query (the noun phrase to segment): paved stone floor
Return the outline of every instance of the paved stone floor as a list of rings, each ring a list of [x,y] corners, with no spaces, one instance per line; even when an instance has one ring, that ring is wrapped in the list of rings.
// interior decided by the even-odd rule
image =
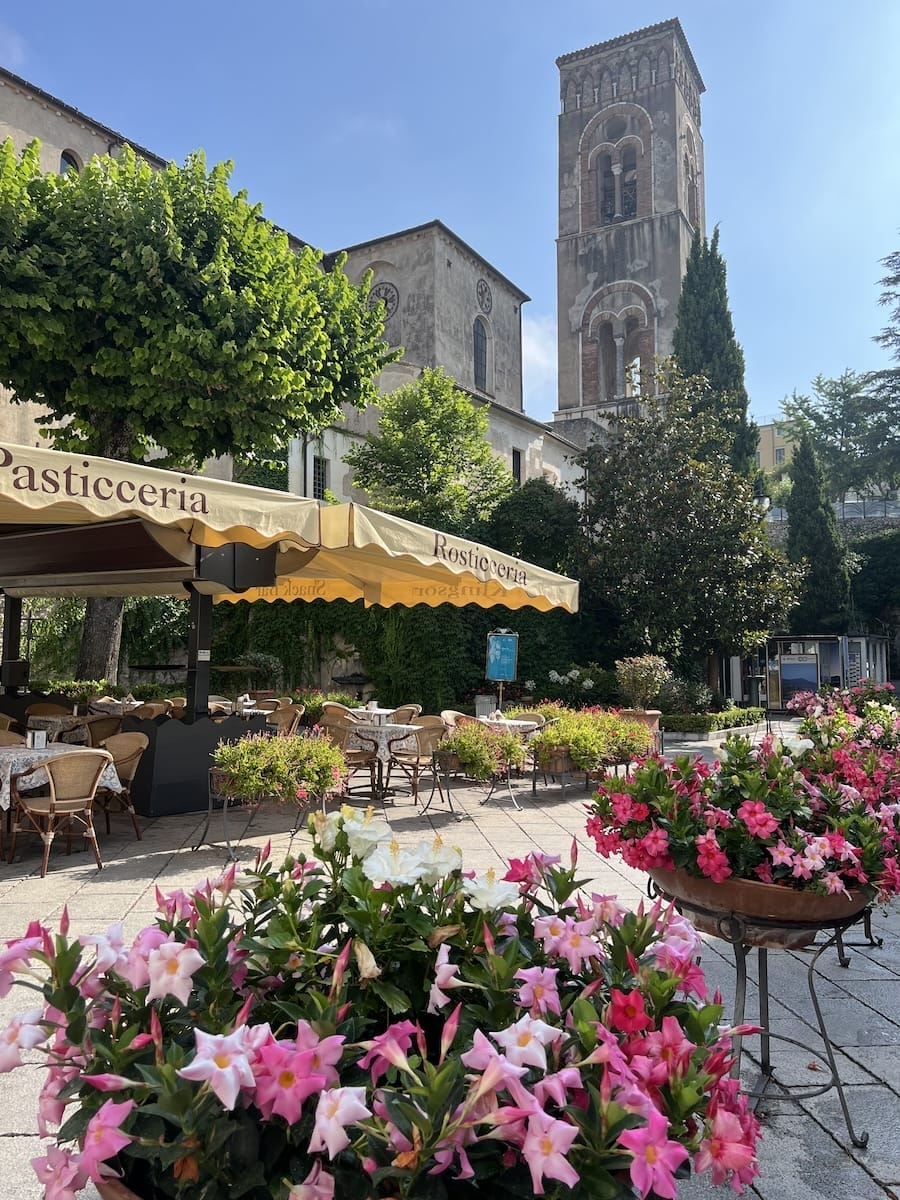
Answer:
[[[869,1132],[868,1148],[852,1147],[834,1091],[799,1103],[766,1098],[760,1109],[764,1122],[760,1177],[751,1192],[767,1200],[840,1197],[844,1200],[869,1200],[900,1195],[900,904],[889,913],[875,913],[874,928],[884,945],[853,947],[848,968],[841,968],[833,951],[823,955],[818,995],[835,1047],[855,1130]],[[40,879],[38,849],[33,841],[23,843],[24,859],[11,866],[0,864],[0,942],[22,934],[32,917],[54,922],[67,904],[74,931],[101,932],[121,919],[130,938],[155,914],[155,890],[189,885],[219,872],[225,859],[223,842],[190,851],[203,823],[199,813],[144,821],[144,840],[135,842],[127,818],[115,818],[112,835],[100,837],[105,868],[97,873],[88,854],[55,850],[47,878]],[[580,871],[595,890],[616,895],[634,905],[644,896],[645,876],[597,856],[584,831],[586,792],[570,784],[563,795],[558,784],[542,785],[533,796],[530,779],[513,783],[519,809],[502,790],[483,805],[479,789],[454,785],[453,801],[461,820],[437,799],[423,817],[404,796],[385,810],[399,839],[416,841],[435,832],[462,849],[465,866],[481,870],[534,849],[567,856],[573,839],[577,841]],[[772,952],[769,956],[772,1031],[793,1038],[800,1046],[773,1041],[772,1055],[780,1080],[808,1085],[823,1078],[813,1052],[818,1040],[806,986],[806,958],[803,953]],[[34,1117],[41,1069],[28,1067],[0,1077],[0,1200],[37,1200],[42,1195],[28,1161],[41,1151]],[[249,859],[268,837],[276,854],[288,847],[286,812],[265,808],[248,829],[235,813],[231,827],[240,859]],[[732,1001],[733,962],[729,945],[709,938],[703,962],[709,981]],[[679,1196],[695,1200],[732,1193],[693,1179],[680,1184]],[[0,1001],[0,1028],[28,1003],[20,988]],[[693,743],[669,744],[666,751],[710,754],[709,747]],[[211,835],[220,836],[221,822],[215,817]],[[752,1083],[754,1063],[748,1064],[747,1081]],[[751,983],[749,1017],[756,994]]]

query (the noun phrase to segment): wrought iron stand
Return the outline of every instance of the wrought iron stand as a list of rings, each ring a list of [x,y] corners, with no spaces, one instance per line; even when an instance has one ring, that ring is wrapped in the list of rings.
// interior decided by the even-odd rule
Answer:
[[[744,1021],[747,987],[747,956],[756,947],[758,958],[758,975],[760,1042],[760,1074],[753,1087],[744,1091],[754,1102],[754,1109],[765,1095],[770,1084],[775,1083],[782,1091],[780,1098],[797,1102],[823,1094],[832,1089],[836,1091],[851,1142],[856,1147],[866,1147],[869,1135],[866,1131],[857,1134],[854,1130],[833,1050],[816,991],[816,968],[821,955],[834,946],[837,950],[841,966],[847,966],[849,961],[844,953],[843,935],[847,929],[866,918],[867,910],[842,919],[832,918],[819,922],[805,918],[797,923],[744,917],[740,913],[715,911],[676,898],[677,906],[688,918],[700,917],[705,930],[730,943],[735,955],[736,983],[733,1024],[740,1025]],[[777,1080],[771,1058],[771,1041],[778,1040],[808,1049],[805,1043],[785,1035],[771,1033],[769,1026],[768,949],[803,950],[812,954],[807,969],[808,990],[823,1046],[823,1056],[830,1073],[827,1082],[812,1088],[785,1084]],[[733,1038],[735,1057],[731,1075],[739,1077],[743,1047],[741,1035]],[[826,934],[824,941],[814,941],[814,934]]]

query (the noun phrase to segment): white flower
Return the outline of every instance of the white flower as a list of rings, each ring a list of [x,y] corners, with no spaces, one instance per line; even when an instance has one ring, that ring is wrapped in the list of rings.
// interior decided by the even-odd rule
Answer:
[[[389,842],[382,842],[371,851],[363,861],[362,870],[365,876],[376,884],[385,882],[393,886],[401,886],[415,883],[422,877],[423,865],[419,848],[402,848],[394,838]]]
[[[566,678],[572,681],[577,681],[580,677],[580,671],[577,667],[571,669],[567,674]]]
[[[339,829],[338,823],[341,817],[340,813],[335,812],[326,814],[320,811],[315,811],[311,817],[314,828],[314,835],[324,853],[329,854],[334,850],[336,839]]]
[[[462,867],[462,855],[459,848],[446,846],[439,835],[430,843],[421,841],[416,848],[420,858],[421,879],[426,885],[434,886],[443,878]]]
[[[474,908],[484,911],[492,911],[507,906],[516,906],[519,899],[519,888],[517,884],[498,879],[492,867],[485,875],[464,882],[464,890]]]
[[[784,747],[794,758],[801,757],[806,751],[814,748],[814,744],[811,740],[804,738],[786,738],[783,743]]]
[[[587,678],[582,681],[582,687],[585,691],[591,689],[594,685],[594,680]]]
[[[343,827],[348,837],[350,851],[356,857],[365,858],[376,845],[389,840],[392,836],[392,830],[387,821],[374,815],[374,810],[371,806],[363,812],[344,805],[341,811],[343,819]]]
[[[550,670],[549,674],[549,678],[551,682],[557,683],[562,681],[562,677],[554,670]]]
[[[526,680],[524,685],[526,690],[529,692],[533,691],[536,685],[535,680]]]

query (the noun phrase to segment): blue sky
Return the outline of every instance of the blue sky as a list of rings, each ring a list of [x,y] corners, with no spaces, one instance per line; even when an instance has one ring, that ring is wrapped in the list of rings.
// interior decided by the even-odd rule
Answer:
[[[532,297],[525,309],[525,401],[530,414],[547,420],[555,406],[555,266],[558,85],[557,56],[678,15],[708,90],[702,99],[708,223],[720,225],[736,333],[744,348],[752,412],[759,422],[776,417],[784,395],[808,389],[813,376],[888,366],[886,354],[870,340],[886,320],[878,301],[881,258],[900,246],[900,91],[895,80],[900,14],[898,0],[867,0],[852,6],[832,0],[640,0],[615,8],[592,0],[454,0],[449,5],[407,0],[258,0],[253,6],[228,0],[158,0],[153,4],[32,2],[0,11],[0,63],[164,157],[179,160],[200,146],[211,160],[234,159],[235,179],[274,221],[328,251],[439,218]]]

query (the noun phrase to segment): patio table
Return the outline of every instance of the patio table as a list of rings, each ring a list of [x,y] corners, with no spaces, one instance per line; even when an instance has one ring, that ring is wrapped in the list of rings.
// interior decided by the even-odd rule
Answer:
[[[384,783],[384,765],[389,762],[392,748],[389,743],[394,742],[393,749],[409,750],[414,753],[418,747],[416,732],[418,727],[414,725],[390,723],[376,723],[372,721],[357,721],[348,736],[347,749],[371,749],[371,743],[376,742],[377,768],[376,793],[373,799],[382,802],[386,794]],[[364,735],[364,740],[356,736],[357,732]]]
[[[8,810],[10,806],[10,779],[12,774],[20,773],[53,757],[70,753],[84,753],[87,749],[62,743],[52,743],[46,747],[40,749],[23,746],[0,746],[0,809]],[[121,792],[123,788],[115,769],[114,765],[111,761],[104,768],[98,786],[116,792]],[[37,786],[42,782],[41,773],[36,773],[33,779]]]
[[[87,725],[93,721],[106,718],[99,714],[86,716],[73,714],[69,715],[32,715],[27,718],[27,729],[32,730],[46,730],[48,742],[55,742],[61,733],[73,733],[77,731],[80,736],[79,740],[86,743],[88,740]],[[73,740],[65,744],[75,744]]]
[[[363,706],[350,709],[355,717],[363,722],[367,722],[379,726],[384,725],[395,709],[378,707],[372,708]]]
[[[477,717],[478,721],[497,731],[514,733],[524,735],[534,731],[538,728],[538,722],[531,720],[519,720],[512,718],[501,718]]]

